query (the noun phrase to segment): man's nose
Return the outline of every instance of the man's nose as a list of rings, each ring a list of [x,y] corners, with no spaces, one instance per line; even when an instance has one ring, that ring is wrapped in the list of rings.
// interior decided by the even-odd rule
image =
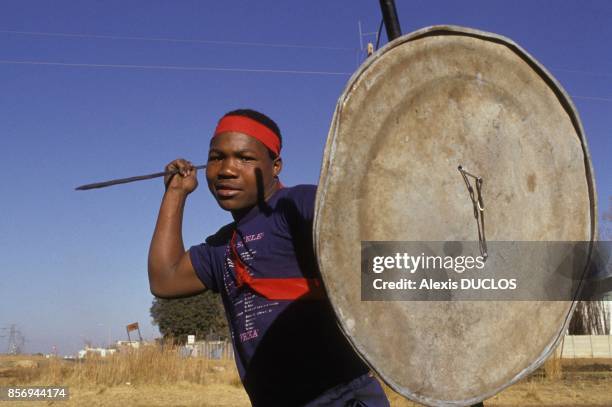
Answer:
[[[234,159],[229,158],[222,161],[221,167],[219,171],[219,176],[224,177],[233,177],[237,176],[237,169],[236,164]]]

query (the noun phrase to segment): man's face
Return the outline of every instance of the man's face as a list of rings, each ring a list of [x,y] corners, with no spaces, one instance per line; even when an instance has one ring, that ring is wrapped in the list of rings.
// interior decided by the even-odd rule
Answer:
[[[259,201],[267,199],[276,189],[278,184],[274,178],[280,173],[282,166],[280,158],[274,160],[270,158],[267,148],[260,142],[254,138],[242,133],[234,132],[227,132],[215,136],[211,141],[206,171],[206,176],[209,189],[219,204],[223,209],[237,213],[247,210],[256,205]]]

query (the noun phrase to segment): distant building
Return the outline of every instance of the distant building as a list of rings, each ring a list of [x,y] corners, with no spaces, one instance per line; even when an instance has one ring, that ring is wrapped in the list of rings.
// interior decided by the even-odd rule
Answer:
[[[116,349],[96,348],[92,348],[87,346],[85,349],[79,351],[78,354],[78,358],[81,359],[88,357],[86,356],[91,356],[96,355],[102,357],[110,356],[110,355],[115,353],[117,351]]]
[[[138,349],[142,346],[146,344],[145,343],[138,341],[116,341],[115,346],[119,350],[127,348],[131,348]]]

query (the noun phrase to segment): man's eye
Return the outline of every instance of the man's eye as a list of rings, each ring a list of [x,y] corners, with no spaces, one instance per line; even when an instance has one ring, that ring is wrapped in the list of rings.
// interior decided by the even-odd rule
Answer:
[[[221,156],[216,155],[212,155],[208,157],[208,161],[213,161],[220,160],[221,158]]]
[[[247,156],[244,156],[240,157],[240,160],[244,162],[250,161],[254,160],[254,157]]]

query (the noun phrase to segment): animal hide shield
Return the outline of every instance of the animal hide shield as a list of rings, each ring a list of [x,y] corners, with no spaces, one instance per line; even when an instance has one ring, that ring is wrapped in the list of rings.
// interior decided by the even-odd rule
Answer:
[[[396,39],[367,59],[351,78],[337,104],[324,153],[315,211],[314,236],[316,252],[324,284],[342,329],[354,348],[388,385],[406,397],[427,405],[468,405],[486,399],[533,371],[545,360],[559,341],[571,316],[579,286],[572,286],[567,300],[551,301],[545,298],[522,301],[496,300],[399,300],[365,301],[362,297],[362,243],[384,241],[436,242],[479,241],[475,208],[458,168],[459,164],[482,179],[486,240],[498,242],[593,242],[596,231],[596,200],[592,169],[582,125],[570,98],[547,70],[518,45],[499,35],[453,26],[429,27]],[[550,257],[533,263],[534,288],[553,282],[555,275],[544,268],[556,261]],[[494,264],[501,255],[490,246],[487,264]],[[518,252],[507,252],[504,259],[510,265],[522,255]],[[579,269],[586,267],[584,258],[575,266]]]

